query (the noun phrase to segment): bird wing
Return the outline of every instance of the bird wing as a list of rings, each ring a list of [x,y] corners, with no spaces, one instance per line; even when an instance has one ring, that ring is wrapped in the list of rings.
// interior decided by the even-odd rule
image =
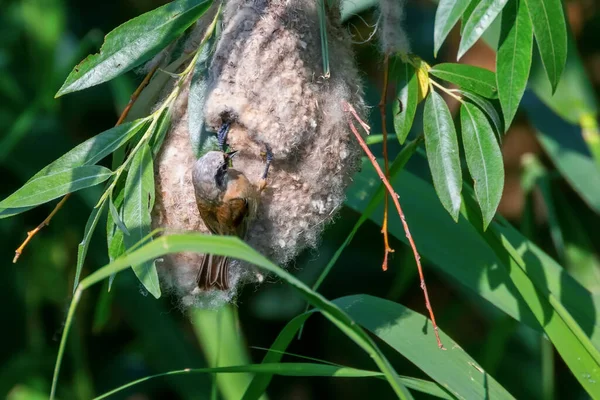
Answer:
[[[236,198],[226,201],[218,210],[216,216],[219,223],[223,230],[224,231],[220,234],[227,235],[237,236],[243,239],[247,231],[249,216],[249,209],[247,200],[240,198]]]

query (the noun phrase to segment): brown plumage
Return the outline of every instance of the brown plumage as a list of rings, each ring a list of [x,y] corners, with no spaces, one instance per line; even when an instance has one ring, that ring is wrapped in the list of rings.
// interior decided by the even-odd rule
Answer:
[[[243,173],[229,167],[232,154],[215,151],[210,151],[197,161],[192,172],[192,180],[195,192],[197,205],[200,216],[211,233],[218,235],[233,235],[244,239],[247,232],[250,221],[255,217],[259,199],[259,192],[255,186],[249,182]],[[207,254],[203,259],[196,279],[198,287],[203,290],[215,289],[220,290],[229,290],[228,257]]]

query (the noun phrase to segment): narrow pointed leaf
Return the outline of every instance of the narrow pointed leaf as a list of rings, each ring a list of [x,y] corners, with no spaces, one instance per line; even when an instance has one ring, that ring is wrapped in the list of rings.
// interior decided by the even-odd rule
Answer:
[[[481,1],[482,0],[471,0],[470,2],[463,13],[461,18],[460,35],[462,37],[466,24],[474,10],[478,6]]]
[[[464,90],[470,91],[488,98],[497,98],[496,78],[495,73],[486,69],[466,64],[446,63],[442,63],[431,68],[429,72],[436,77],[455,84],[459,86]]]
[[[209,65],[213,39],[201,46],[200,53],[195,65],[190,86],[188,101],[188,126],[192,148],[196,156],[199,157],[210,149],[218,149],[218,142],[214,134],[209,134],[205,128],[204,119],[204,107],[206,99],[208,87],[208,63]]]
[[[551,84],[552,92],[555,91],[566,63],[567,55],[567,33],[564,13],[561,0],[524,0],[527,6],[532,23],[536,41],[547,76]]]
[[[107,215],[107,224],[106,228],[107,238],[107,242],[109,261],[112,262],[119,257],[125,252],[124,235],[123,230],[119,229],[116,222],[113,217],[113,214],[109,212]],[[122,206],[124,198],[124,189],[118,185],[113,193],[117,193],[113,200],[113,204],[117,210]],[[116,275],[110,275],[108,282],[108,291],[110,291]]]
[[[459,44],[458,59],[460,59],[469,50],[482,35],[485,31],[494,21],[500,13],[508,0],[482,0],[473,11],[466,23],[462,32],[460,46]]]
[[[595,213],[600,213],[600,169],[583,138],[583,131],[581,127],[567,122],[551,110],[533,95],[524,106],[528,116],[536,130],[536,135],[540,143],[560,173],[572,187]]]
[[[130,248],[149,234],[151,230],[151,217],[150,213],[154,195],[154,177],[151,148],[145,143],[135,155],[126,179],[123,210],[123,220],[129,231],[129,235],[124,236],[125,247]],[[131,266],[137,277],[144,286],[154,297],[159,298],[161,294],[155,262],[151,260]]]
[[[483,229],[485,230],[494,216],[502,195],[504,184],[504,172],[502,155],[493,131],[484,113],[474,105],[467,103],[462,103],[460,112],[463,144],[468,168],[474,183],[475,192],[483,217]]]
[[[155,158],[162,147],[165,138],[168,131],[171,126],[171,117],[172,117],[170,108],[166,108],[162,113],[158,121],[157,126],[154,133],[153,133],[150,145],[152,149],[152,153]]]
[[[52,172],[56,172],[84,165],[93,165],[100,161],[128,142],[131,138],[147,125],[147,119],[140,119],[111,128],[91,138],[80,144],[38,172],[34,177],[38,177]]]
[[[430,182],[405,170],[389,182],[394,186],[403,188],[402,206],[409,220],[412,235],[421,255],[429,260],[442,274],[452,276],[454,281],[471,290],[473,294],[485,299],[494,307],[539,332],[544,330],[517,290],[510,277],[510,270],[505,257],[499,257],[480,235],[483,223],[475,201],[471,196],[471,191],[464,197],[470,199],[460,210],[466,215],[477,217],[477,223],[462,217],[457,224],[451,219],[441,205]],[[600,297],[592,295],[579,284],[552,258],[518,232],[513,229],[509,240],[525,260],[530,275],[551,292],[556,298],[560,298],[577,323],[591,339],[594,346],[600,349],[600,322],[596,315],[596,310],[600,309]],[[349,189],[347,204],[361,214],[365,213],[369,197],[359,192],[369,185],[375,190],[380,181],[370,162],[366,159],[361,173],[356,175],[353,187]],[[403,242],[408,243],[401,221],[397,219],[390,219],[389,232]],[[381,224],[383,212],[382,204],[370,218],[375,224]],[[436,227],[437,235],[431,236],[431,225]],[[453,251],[458,248],[468,248],[469,252]],[[509,225],[499,217],[499,221]]]
[[[100,206],[93,209],[89,217],[85,227],[84,234],[82,241],[78,244],[77,262],[75,275],[74,282],[73,291],[75,291],[79,283],[82,268],[86,257],[90,242],[94,232],[99,220],[102,215],[106,205],[106,200]]]
[[[435,338],[430,322],[422,315],[398,303],[364,294],[358,294],[337,299],[333,301],[359,324],[377,336],[409,360],[453,395],[460,399],[514,399],[511,395],[453,340],[442,331],[438,332],[447,351],[440,351],[435,344]]]
[[[208,368],[190,368],[162,373],[135,380],[110,391],[96,398],[96,400],[99,400],[111,397],[123,390],[147,381],[162,377],[203,373],[210,374],[237,374],[242,375],[245,373],[261,376],[275,374],[273,375],[300,377],[322,377],[345,378],[383,378],[383,374],[379,372],[352,368],[339,365],[335,365],[316,363],[264,363],[260,364],[250,364]],[[448,399],[453,399],[450,395],[439,386],[432,382],[410,377],[401,376],[400,380],[409,388],[441,398]]]
[[[460,93],[463,98],[471,102],[479,107],[486,114],[490,121],[497,135],[501,144],[501,136],[505,131],[506,129],[495,106],[488,100],[473,93],[461,90]]]
[[[56,95],[59,96],[91,87],[110,80],[144,63],[166,47],[199,18],[200,18],[212,3],[207,0],[177,0],[132,19],[113,30],[107,35],[99,53],[89,56],[73,69]]]
[[[433,91],[426,100],[423,125],[427,156],[436,192],[444,208],[448,211],[456,222],[460,210],[461,198],[462,178],[457,137],[452,117],[444,100],[439,94]]]
[[[502,14],[502,22],[501,35],[496,62],[496,76],[498,88],[498,95],[502,108],[505,127],[508,129],[517,111],[520,102],[526,88],[532,61],[533,29],[524,0],[509,2]]]
[[[459,20],[469,5],[472,0],[441,0],[438,5],[435,17],[434,40],[434,56],[437,57],[438,52],[449,33]]]
[[[417,74],[413,67],[403,63],[398,59],[394,59],[392,64],[391,77],[397,81],[397,90],[393,106],[393,118],[396,135],[400,143],[403,144],[408,136],[413,123],[419,99],[419,84]]]
[[[38,178],[49,174],[67,170],[84,165],[93,165],[107,156],[122,146],[136,134],[141,129],[146,125],[146,120],[142,119],[115,127],[101,133],[83,142],[36,173],[28,182]],[[0,219],[10,217],[28,211],[34,207],[12,207],[10,208],[0,209]]]
[[[82,166],[46,175],[30,180],[26,184],[0,203],[0,209],[37,206],[67,194],[89,187],[96,185],[105,181],[113,174],[109,169],[99,166]]]
[[[223,255],[249,262],[266,271],[272,273],[288,283],[295,289],[311,304],[320,310],[320,312],[366,352],[373,360],[398,397],[402,399],[413,399],[412,395],[406,388],[386,357],[370,336],[334,304],[310,288],[291,274],[274,264],[237,237],[227,236],[204,235],[195,233],[190,234],[162,236],[126,255],[103,267],[81,281],[79,288],[70,306],[66,325],[60,345],[53,378],[51,394],[55,392],[65,347],[72,320],[81,295],[84,290],[100,282],[115,273],[122,271],[132,264],[136,265],[154,260],[161,255],[192,251],[197,253]]]
[[[126,235],[129,235],[129,232],[126,226],[122,220],[119,214],[118,210],[111,199],[109,199],[109,210],[111,215],[112,221],[118,228],[120,230]]]
[[[581,56],[578,51],[575,39],[570,34],[568,40],[567,61],[559,82],[554,91],[548,79],[540,57],[534,57],[528,83],[538,97],[563,119],[573,124],[578,124],[589,115],[595,116],[598,112],[598,103],[594,86],[585,68]]]

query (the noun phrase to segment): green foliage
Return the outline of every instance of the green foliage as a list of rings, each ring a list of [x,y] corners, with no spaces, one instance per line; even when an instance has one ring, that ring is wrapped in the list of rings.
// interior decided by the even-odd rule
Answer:
[[[565,65],[567,57],[567,36],[565,20],[563,12],[562,0],[523,0],[527,6],[532,23],[535,36],[538,47],[545,70],[552,87],[552,91],[555,91],[559,81]]]
[[[436,12],[435,19],[434,42],[434,55],[436,57],[445,39],[464,13],[472,0],[441,0],[438,5]]]
[[[423,126],[429,164],[435,189],[444,207],[457,222],[461,203],[462,178],[457,137],[451,114],[443,98],[437,93],[432,90],[425,103]]]
[[[497,97],[497,93],[495,77],[494,73],[485,69],[469,65],[462,64],[442,63],[434,66],[429,73],[441,79],[455,84],[467,91],[489,98],[493,98]]]
[[[501,36],[497,54],[496,68],[498,87],[498,95],[503,111],[505,127],[509,127],[517,111],[518,106],[525,91],[530,70],[532,57],[533,33],[531,22],[526,7],[525,2],[521,0],[508,3],[502,15],[502,25]]]
[[[192,234],[155,237],[150,224],[155,192],[154,161],[171,126],[172,110],[186,83],[190,82],[187,105],[190,139],[197,156],[217,145],[204,123],[203,113],[208,85],[208,70],[219,35],[220,8],[205,0],[177,0],[127,21],[108,34],[99,53],[86,58],[70,72],[56,96],[110,82],[114,92],[131,93],[118,85],[132,77],[124,74],[159,55],[150,67],[160,66],[133,105],[126,122],[96,135],[65,152],[40,156],[27,154],[31,167],[11,153],[42,113],[59,115],[51,96],[58,78],[36,82],[39,97],[27,106],[27,92],[0,70],[0,95],[21,108],[17,118],[0,108],[0,126],[11,120],[0,156],[23,185],[0,201],[0,218],[28,218],[25,212],[70,193],[84,202],[89,217],[83,228],[83,215],[56,222],[65,225],[65,238],[83,230],[72,272],[64,269],[67,262],[61,231],[50,240],[59,245],[35,258],[33,273],[0,293],[2,297],[22,289],[27,296],[16,315],[26,315],[29,327],[43,326],[39,310],[50,300],[61,309],[72,285],[65,277],[73,275],[73,294],[58,351],[35,334],[27,338],[28,351],[13,356],[0,371],[0,387],[14,399],[43,396],[50,389],[51,398],[89,398],[99,388],[118,387],[98,398],[157,385],[161,376],[179,398],[208,398],[209,379],[178,380],[188,374],[218,374],[212,385],[212,397],[263,399],[274,376],[299,377],[363,378],[387,396],[410,399],[424,394],[441,398],[537,398],[554,390],[600,398],[600,317],[598,235],[594,230],[600,210],[600,147],[596,95],[566,24],[561,0],[441,0],[436,10],[418,23],[435,22],[428,47],[436,57],[453,28],[462,20],[459,59],[481,38],[495,43],[497,73],[471,65],[442,62],[429,66],[416,55],[390,54],[389,74],[394,96],[387,111],[399,142],[390,144],[390,181],[399,194],[411,236],[424,259],[428,277],[440,279],[434,301],[445,351],[436,348],[432,325],[424,315],[397,302],[400,288],[418,284],[406,265],[392,278],[374,275],[384,249],[377,234],[358,240],[363,231],[381,226],[384,187],[368,161],[348,191],[346,214],[359,213],[357,221],[340,219],[319,249],[324,262],[305,262],[306,275],[296,277],[263,257],[238,238]],[[290,291],[269,301],[277,308],[294,304],[293,290],[308,306],[291,307],[280,331],[260,363],[246,350],[245,332],[250,345],[270,342],[275,333],[241,301],[242,325],[234,308],[192,311],[194,330],[180,328],[190,321],[179,321],[164,308],[155,259],[176,252],[210,253],[245,260],[281,280]],[[500,141],[515,119],[521,105],[553,167],[532,156],[524,157],[521,185],[527,197],[520,232],[496,213],[506,185]],[[121,364],[128,351],[148,355],[143,371],[95,383],[88,371],[82,333],[90,330],[75,311],[94,312],[94,332],[114,329],[116,314],[123,314],[136,343],[114,350],[119,354],[106,365]],[[52,50],[61,48],[52,26],[63,27],[60,17],[37,30],[35,23],[43,10],[32,4],[10,9],[0,20],[24,15],[15,27],[40,40],[33,48],[48,61]],[[326,354],[356,367],[352,367],[287,352],[301,331],[305,342],[319,313],[331,326],[321,324],[312,345],[335,337]],[[212,7],[216,14],[196,49],[183,51],[191,26]],[[324,77],[335,76],[335,63],[330,65],[325,4],[322,0],[318,9]],[[402,220],[390,212],[388,230],[402,260],[413,258],[400,244],[409,242]],[[555,382],[553,348],[572,374],[566,384]],[[344,2],[344,19],[369,9],[376,1]],[[108,279],[108,283],[91,309],[82,298],[98,295],[90,287]],[[106,248],[99,248],[92,239],[95,229],[106,226]],[[186,341],[192,330],[209,364],[204,368],[195,344]],[[59,374],[63,360],[69,358],[74,383]],[[360,66],[382,72],[372,59],[359,52]],[[540,218],[536,198],[540,193],[547,225],[535,224]],[[12,371],[19,371],[26,385],[12,388]],[[421,304],[420,291],[417,303],[404,292],[401,303]],[[68,60],[88,51],[89,43],[82,40],[81,48]],[[284,357],[302,357],[312,362],[282,362]],[[140,283],[154,298],[140,297],[137,288]],[[56,361],[51,389],[48,365]],[[371,286],[363,276],[377,277],[377,284]],[[479,328],[468,318],[478,318],[486,328]],[[49,17],[64,13],[56,4]],[[55,157],[55,161],[40,169],[39,163]],[[370,292],[328,300],[355,291]],[[423,57],[423,43],[412,48]],[[304,282],[310,276],[318,277],[312,286]],[[0,46],[0,64],[8,59]],[[68,70],[57,67],[62,81]],[[494,28],[499,34],[497,46],[492,38]],[[108,169],[104,160],[112,154],[112,163]],[[384,284],[392,285],[387,300]],[[449,90],[441,81],[457,86]],[[420,128],[424,132],[407,141]],[[445,295],[454,301],[442,304]]]
[[[146,62],[166,47],[200,17],[201,17],[211,4],[209,0],[200,1],[196,0],[178,0],[135,18],[118,27],[106,36],[105,41],[99,53],[87,58],[73,69],[58,92],[57,96],[85,89],[110,80]]]
[[[411,65],[404,63],[399,58],[394,58],[391,62],[391,66],[390,77],[398,82],[395,99],[393,105],[392,111],[394,116],[394,128],[400,144],[404,144],[410,132],[415,116],[419,99],[419,84],[417,74],[415,70]]]
[[[504,184],[504,173],[502,155],[492,128],[483,112],[475,106],[465,102],[461,106],[460,115],[464,150],[468,168],[474,183],[475,193],[483,215],[484,231],[493,218],[501,198]]]
[[[481,0],[477,6],[473,10],[466,21],[461,32],[461,39],[457,58],[460,59],[468,51],[490,26],[506,4],[508,0]]]

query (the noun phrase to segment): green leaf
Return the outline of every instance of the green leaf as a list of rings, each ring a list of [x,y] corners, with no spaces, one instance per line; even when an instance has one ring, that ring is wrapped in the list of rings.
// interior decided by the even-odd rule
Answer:
[[[581,127],[568,123],[553,112],[533,95],[524,105],[528,115],[536,130],[537,136],[542,146],[561,174],[581,197],[596,213],[600,213],[600,168],[595,161],[583,139]]]
[[[391,63],[391,78],[396,80],[397,84],[397,90],[393,105],[393,118],[395,131],[400,144],[403,144],[408,136],[413,123],[419,99],[419,84],[416,72],[412,66],[401,62],[399,58],[394,58]]]
[[[329,58],[328,42],[327,33],[327,24],[328,20],[326,6],[326,0],[317,0],[317,13],[319,22],[319,26],[321,46],[321,50],[323,70],[323,78],[328,79],[331,75],[330,71]]]
[[[437,57],[438,52],[449,33],[461,17],[471,2],[471,0],[440,0],[436,11],[434,33],[434,57]]]
[[[113,173],[109,169],[99,166],[82,166],[66,170],[50,173],[28,181],[26,184],[0,203],[0,209],[36,206],[45,203],[69,193],[73,192],[102,183],[110,177]]]
[[[498,95],[503,111],[505,127],[508,129],[516,113],[522,97],[526,88],[532,61],[533,29],[524,0],[509,2],[502,15],[502,21],[501,36],[496,61],[496,76],[498,88]]]
[[[99,53],[89,56],[73,69],[56,95],[57,97],[97,85],[110,80],[136,67],[149,60],[168,45],[204,14],[211,4],[209,0],[177,0],[132,19],[116,28],[107,35]]]
[[[483,239],[477,230],[482,231],[483,222],[474,200],[469,201],[472,206],[470,213],[478,218],[475,227],[463,217],[456,224],[441,205],[430,183],[404,170],[397,177],[389,180],[394,187],[402,188],[402,206],[411,230],[411,234],[422,257],[430,261],[442,275],[449,276],[452,282],[487,300],[481,307],[493,306],[515,319],[538,331],[542,331],[542,327],[519,294],[509,275],[505,257],[499,257]],[[522,235],[514,230],[509,239],[526,263],[529,271],[555,296],[561,299],[577,323],[592,340],[594,346],[600,348],[600,321],[595,310],[600,310],[600,296],[593,296],[566,273],[560,265]],[[360,213],[365,212],[370,197],[364,193],[365,188],[372,187],[374,191],[380,181],[369,161],[365,161],[361,173],[354,176],[353,186],[348,190],[347,204]],[[401,221],[396,218],[389,218],[389,233],[406,244],[407,240]],[[381,225],[383,210],[382,204],[370,218],[376,224]],[[468,252],[454,250],[458,248],[469,248]],[[435,227],[436,235],[431,234],[431,227]]]
[[[171,371],[164,373],[148,376],[128,383],[95,398],[95,400],[100,400],[112,396],[121,391],[144,382],[161,377],[179,375],[184,375],[201,373],[222,374],[238,374],[249,373],[259,375],[268,375],[273,374],[283,376],[308,377],[362,378],[381,378],[383,373],[335,365],[312,363],[265,363],[263,364],[252,364],[211,368],[189,368],[182,370]],[[400,379],[406,386],[422,392],[447,399],[452,399],[436,384],[419,379],[401,376]]]
[[[262,364],[277,363],[282,359],[285,351],[301,329],[304,323],[313,312],[309,311],[297,316],[287,323],[285,327],[280,332],[267,353],[262,360]],[[241,400],[254,400],[259,398],[266,390],[272,379],[272,375],[264,374],[265,375],[255,376],[248,387]]]
[[[458,59],[460,59],[475,43],[493,22],[500,13],[508,0],[482,0],[473,11],[466,23],[465,23],[458,52]]]
[[[596,116],[598,112],[598,105],[593,85],[589,78],[573,37],[569,34],[566,65],[555,91],[553,89],[546,75],[543,64],[538,56],[533,61],[529,83],[536,95],[557,114],[565,120],[573,124],[578,124],[588,115]]]
[[[502,155],[493,131],[484,113],[474,105],[467,103],[462,103],[460,112],[462,132],[462,138],[467,164],[470,174],[474,181],[475,192],[483,217],[483,229],[485,230],[494,216],[502,195],[504,184],[504,172]]]
[[[564,285],[559,296],[549,289],[548,277],[535,270],[527,258],[527,252],[520,251],[512,242],[519,233],[504,220],[502,226],[497,222],[493,222],[487,232],[479,232],[499,258],[505,259],[504,265],[513,283],[524,300],[571,371],[592,398],[600,396],[600,389],[596,383],[600,380],[600,354],[580,325],[568,309]],[[463,214],[475,227],[482,221],[472,212],[473,206],[467,205],[464,210]],[[465,203],[472,202],[465,198]]]
[[[600,261],[594,249],[593,241],[584,226],[584,219],[578,209],[572,206],[572,201],[568,200],[563,192],[557,190],[552,192],[556,203],[556,208],[559,225],[565,241],[565,266],[569,272],[577,281],[591,292],[597,295],[600,291]]]
[[[461,36],[462,36],[467,22],[472,14],[476,7],[480,4],[481,0],[471,0],[464,12],[461,18],[460,35]]]
[[[172,117],[170,108],[165,108],[161,114],[158,121],[155,129],[152,135],[150,142],[150,146],[152,149],[152,153],[155,158],[162,147],[163,143],[168,131],[171,126],[171,117]]]
[[[122,220],[119,214],[119,212],[112,200],[112,198],[109,198],[109,209],[112,220],[111,222],[115,224],[125,235],[129,235],[129,232],[126,226]]]
[[[526,3],[532,23],[536,41],[547,76],[552,88],[553,93],[556,89],[566,63],[567,55],[567,33],[564,13],[561,0],[522,0]]]
[[[134,251],[125,255],[114,262],[96,271],[82,281],[72,300],[67,317],[66,325],[59,349],[59,356],[56,363],[51,394],[55,393],[60,366],[73,316],[81,295],[82,291],[110,276],[125,269],[130,265],[137,265],[145,263],[167,254],[192,251],[203,254],[223,255],[249,262],[287,282],[301,294],[309,303],[320,309],[321,313],[364,350],[373,360],[390,384],[396,395],[402,399],[412,399],[412,397],[387,359],[368,334],[358,326],[342,311],[335,305],[311,289],[292,275],[274,264],[253,249],[238,237],[194,234],[162,236]]]
[[[440,351],[435,344],[435,338],[433,329],[425,316],[394,302],[376,297],[360,294],[345,297],[332,301],[346,312],[358,323],[388,344],[455,396],[464,399],[512,399],[513,397],[471,357],[455,342],[440,329],[440,337],[447,351]]]
[[[92,165],[98,162],[114,151],[122,146],[128,141],[141,129],[146,126],[147,120],[141,119],[109,129],[91,138],[80,144],[59,158],[36,173],[28,182],[45,175],[66,170],[85,165]],[[28,211],[34,207],[10,207],[12,208],[0,209],[0,219],[10,217]]]
[[[82,241],[79,243],[78,247],[76,271],[74,281],[73,292],[76,290],[79,283],[80,276],[87,253],[91,239],[100,218],[105,208],[106,202],[105,200],[100,206],[93,209],[89,217],[85,227]]]
[[[122,255],[125,251],[124,236],[125,235],[123,230],[118,228],[117,223],[113,216],[113,213],[109,212],[107,216],[107,224],[106,228],[107,238],[107,242],[109,261],[112,262]],[[117,193],[116,197],[114,197],[113,205],[116,211],[122,206],[124,198],[124,188],[118,183],[113,194]],[[115,275],[111,275],[108,282],[108,291],[111,290]],[[112,196],[108,199],[113,200]],[[118,210],[116,215],[119,216]]]
[[[505,131],[505,126],[502,121],[496,108],[490,101],[473,93],[461,90],[460,93],[463,98],[469,101],[478,106],[481,110],[485,112],[489,120],[492,124],[499,141],[501,142],[501,136]]]
[[[466,64],[446,63],[436,65],[429,70],[429,73],[439,78],[457,85],[464,90],[470,91],[488,98],[497,98],[496,78],[495,73],[486,69]]]
[[[204,122],[204,107],[208,91],[208,67],[210,62],[212,50],[215,41],[211,39],[201,47],[199,56],[195,64],[189,91],[188,102],[188,127],[193,151],[196,156],[200,157],[206,152],[205,149],[218,149],[218,142],[216,136],[207,132]]]
[[[124,236],[125,247],[129,249],[147,236],[151,230],[151,213],[154,195],[154,175],[151,148],[145,143],[134,156],[127,177],[124,191],[123,216],[124,222],[131,234]],[[159,298],[161,294],[157,271],[153,260],[138,264],[132,264],[132,268],[140,281],[144,286],[155,298]]]
[[[285,354],[286,350],[308,317],[314,314],[314,310],[299,315],[291,320],[281,331],[263,359],[262,364],[270,364],[279,362]],[[412,378],[401,377],[405,385],[409,388],[417,390],[441,398],[454,399],[442,386],[434,383],[420,380],[408,381]],[[261,374],[254,377],[242,400],[251,400],[258,399],[266,390],[272,378],[272,374]]]
[[[100,161],[128,142],[131,138],[146,126],[148,121],[147,119],[141,119],[117,126],[107,130],[91,138],[80,144],[38,172],[33,178],[46,175],[52,172],[56,172],[84,165],[93,165]]]
[[[443,206],[457,222],[460,209],[462,182],[458,144],[453,120],[445,101],[437,92],[432,91],[425,103],[423,127],[428,160],[436,192]]]
[[[197,339],[204,353],[208,366],[214,368],[235,365],[245,365],[250,363],[247,347],[238,316],[237,308],[229,304],[216,310],[210,309],[192,308],[190,313],[193,328]],[[225,374],[216,376],[216,382],[224,400],[239,400],[243,395],[252,379],[252,374]]]

